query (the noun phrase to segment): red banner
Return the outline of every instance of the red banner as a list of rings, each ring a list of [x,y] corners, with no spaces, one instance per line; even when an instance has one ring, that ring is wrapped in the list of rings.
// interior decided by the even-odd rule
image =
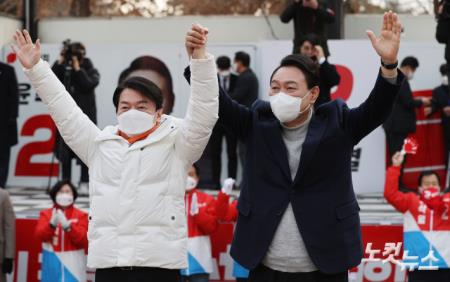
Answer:
[[[16,224],[16,256],[14,276],[14,282],[35,282],[40,281],[40,263],[41,243],[33,235],[37,220],[35,219],[17,219]],[[232,276],[233,266],[233,261],[229,255],[229,250],[232,238],[233,228],[233,224],[221,224],[218,231],[211,236],[213,256],[215,264],[214,273],[211,274],[211,281],[219,282],[234,281]],[[350,271],[350,276],[353,281],[369,282],[370,281],[384,281],[388,282],[399,281],[405,281],[405,274],[397,264],[389,263],[363,262],[360,266]],[[368,243],[372,243],[372,249],[385,250],[386,243],[402,243],[402,226],[363,226],[362,231],[364,246],[366,247]],[[94,277],[94,273],[88,273],[88,281],[93,281]],[[402,256],[394,256],[398,259]],[[365,254],[366,259],[369,254]]]
[[[421,172],[425,170],[432,170],[437,172],[441,179],[441,187],[445,187],[446,171],[445,169],[446,165],[445,163],[443,131],[440,113],[438,112],[428,117],[425,116],[423,107],[416,110],[417,120],[416,132],[409,136],[417,140],[419,147],[416,155],[407,154],[407,155],[404,167],[402,182],[408,188],[416,190],[418,187],[418,179]],[[432,90],[425,90],[423,91],[415,91],[413,95],[416,97],[432,97]]]

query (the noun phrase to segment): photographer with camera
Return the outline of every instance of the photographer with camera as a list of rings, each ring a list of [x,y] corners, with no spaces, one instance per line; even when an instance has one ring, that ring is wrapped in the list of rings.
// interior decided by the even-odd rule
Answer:
[[[99,72],[95,69],[91,60],[85,57],[86,51],[84,45],[78,42],[72,42],[68,40],[63,42],[63,48],[58,61],[54,63],[52,70],[65,87],[80,108],[89,118],[93,122],[97,124],[95,94],[94,89],[98,86],[100,77]],[[72,159],[76,158],[81,167],[81,173],[79,189],[79,194],[88,194],[88,188],[89,176],[87,166],[80,160],[76,156],[59,135],[55,145],[55,152],[62,166],[62,178],[71,180],[71,167]]]
[[[436,16],[437,21],[436,36],[437,41],[442,44],[446,44],[445,53],[445,57],[447,65],[447,77],[450,77],[450,0],[434,0],[434,8]],[[450,85],[449,88],[450,91]]]
[[[299,53],[298,46],[300,46],[300,42],[305,35],[310,34],[314,34],[318,36],[320,40],[320,44],[324,50],[326,58],[330,55],[327,42],[328,36],[328,25],[335,22],[335,12],[327,7],[326,2],[315,0],[291,0],[284,10],[279,17],[281,21],[286,24],[293,20],[294,24],[293,54]]]

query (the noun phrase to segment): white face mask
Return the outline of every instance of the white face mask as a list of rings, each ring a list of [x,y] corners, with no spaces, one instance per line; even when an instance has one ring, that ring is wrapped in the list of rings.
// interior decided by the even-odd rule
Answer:
[[[145,112],[133,109],[131,109],[117,116],[119,126],[119,130],[131,137],[145,132],[151,129],[154,125],[155,115],[151,115]]]
[[[190,191],[197,187],[197,180],[192,177],[188,176],[187,178],[186,187],[185,186],[186,191]]]
[[[72,195],[67,193],[60,193],[56,195],[56,199],[55,199],[57,204],[62,207],[67,207],[71,205],[72,205],[74,200]]]
[[[308,110],[310,108],[310,104],[305,110],[301,111],[302,100],[308,96],[311,92],[310,90],[303,98],[299,97],[294,97],[287,94],[283,92],[270,96],[270,102],[271,108],[274,114],[281,123],[289,122],[297,118],[301,114]]]
[[[442,85],[448,86],[448,76],[442,76]]]
[[[407,78],[408,80],[412,80],[414,77],[414,73],[410,72],[409,74],[408,72]]]

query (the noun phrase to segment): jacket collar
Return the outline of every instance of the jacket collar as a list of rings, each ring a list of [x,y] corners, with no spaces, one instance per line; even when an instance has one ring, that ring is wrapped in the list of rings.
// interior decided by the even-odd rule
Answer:
[[[319,145],[326,128],[326,123],[327,119],[317,115],[316,113],[313,113],[308,129],[307,135],[304,142],[302,147],[302,151],[299,166],[294,181],[294,186],[300,181],[309,163],[312,159]]]
[[[140,149],[151,144],[159,141],[168,135],[178,127],[178,126],[172,117],[167,115],[163,115],[161,119],[161,123],[159,127],[151,134],[144,139],[136,142],[130,145],[129,146],[130,150]],[[128,142],[122,137],[118,135],[118,125],[114,126],[107,126],[99,135],[95,140],[97,142],[101,142],[109,140],[120,140],[128,144]]]
[[[271,113],[272,118],[268,118],[268,126],[263,129],[263,133],[267,139],[269,149],[273,155],[273,159],[278,162],[278,164],[282,170],[284,175],[289,181],[290,183],[297,184],[301,179],[308,165],[315,153],[326,128],[326,123],[327,119],[319,115],[315,112],[313,112],[310,122],[309,122],[307,135],[303,144],[300,161],[294,181],[292,183],[292,178],[289,166],[287,149],[282,137],[282,127],[276,117]],[[267,104],[262,104],[262,109],[267,111]]]

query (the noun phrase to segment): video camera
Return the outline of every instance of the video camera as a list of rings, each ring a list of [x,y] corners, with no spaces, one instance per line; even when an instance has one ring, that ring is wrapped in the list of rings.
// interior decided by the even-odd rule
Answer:
[[[70,62],[71,62],[73,57],[77,57],[77,58],[80,62],[84,57],[86,53],[84,45],[78,42],[76,42],[72,43],[70,39],[66,39],[68,40],[63,41],[63,49],[61,53],[62,56],[64,56],[64,61],[69,63]]]

